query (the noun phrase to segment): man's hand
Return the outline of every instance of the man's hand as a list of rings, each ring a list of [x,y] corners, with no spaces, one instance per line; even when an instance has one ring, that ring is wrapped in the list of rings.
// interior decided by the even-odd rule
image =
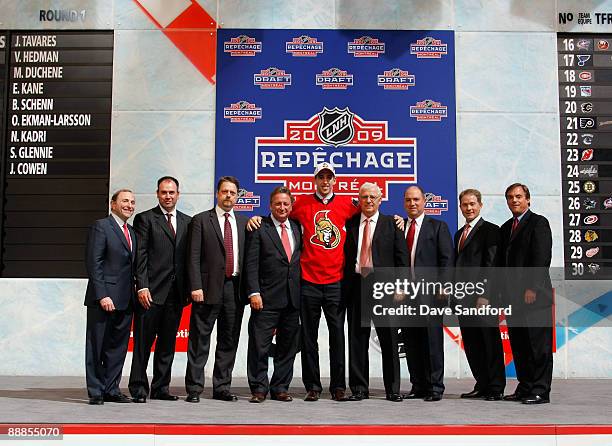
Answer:
[[[524,296],[524,300],[526,304],[533,304],[536,300],[536,292],[530,289],[526,289],[525,292]]]
[[[191,298],[193,301],[194,302],[203,302],[204,300],[204,294],[202,289],[199,289],[191,291]]]
[[[479,297],[476,301],[476,308],[480,308],[484,307],[489,304],[489,300],[488,299],[483,297]]]
[[[248,221],[246,227],[249,232],[251,232],[255,230],[260,228],[261,224],[262,218],[261,216],[252,216]]]
[[[111,298],[107,296],[99,300],[100,305],[104,311],[111,312],[115,310],[115,307],[113,302]]]
[[[263,302],[260,294],[255,294],[249,297],[251,309],[257,311],[259,311],[263,309]]]
[[[398,215],[394,215],[395,225],[396,223],[397,228],[401,230],[402,231],[404,231],[405,225],[404,218]]]
[[[150,292],[148,288],[144,288],[138,292],[138,299],[143,308],[148,309],[151,307],[152,299]]]

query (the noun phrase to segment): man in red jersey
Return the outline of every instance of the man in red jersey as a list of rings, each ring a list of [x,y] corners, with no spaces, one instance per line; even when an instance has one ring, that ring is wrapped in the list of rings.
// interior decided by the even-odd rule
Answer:
[[[361,210],[350,197],[335,195],[333,189],[336,180],[334,167],[328,163],[317,164],[314,174],[315,194],[301,196],[294,202],[291,218],[299,222],[303,229],[303,246],[301,260],[302,274],[301,301],[302,345],[301,349],[302,367],[302,379],[307,393],[304,401],[318,401],[322,389],[320,374],[318,347],[318,331],[322,310],[326,320],[329,334],[330,374],[330,390],[332,400],[347,401],[345,375],[345,342],[344,325],[346,308],[341,296],[341,281],[343,274],[344,258],[345,222]],[[254,225],[260,221],[260,217],[254,217],[251,221]]]

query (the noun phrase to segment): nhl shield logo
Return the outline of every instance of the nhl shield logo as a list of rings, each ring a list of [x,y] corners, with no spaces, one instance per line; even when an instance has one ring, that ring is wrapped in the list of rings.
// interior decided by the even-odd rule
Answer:
[[[340,109],[337,106],[330,110],[326,106],[322,111],[318,113],[319,118],[318,135],[323,142],[336,146],[342,145],[351,141],[354,135],[354,126],[353,122],[354,114],[348,108]]]

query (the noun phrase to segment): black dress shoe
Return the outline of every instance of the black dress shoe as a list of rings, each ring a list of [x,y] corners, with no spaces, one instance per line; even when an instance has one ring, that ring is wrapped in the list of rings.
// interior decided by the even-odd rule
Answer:
[[[318,401],[320,396],[320,392],[313,390],[309,390],[306,395],[303,401],[310,402]]]
[[[261,392],[254,392],[249,400],[250,403],[263,403],[266,399],[266,394],[265,394]]]
[[[345,390],[341,389],[336,389],[332,394],[331,398],[332,400],[341,402],[348,401],[349,399],[346,395],[346,394]]]
[[[545,397],[540,395],[531,395],[523,399],[522,403],[531,405],[538,404],[543,404],[550,403],[550,401],[549,397]]]
[[[196,392],[189,392],[185,400],[186,402],[195,403],[199,403],[200,401],[200,397],[198,393]]]
[[[93,397],[89,398],[89,405],[102,405],[104,404],[104,400],[103,397],[99,396],[101,397]]]
[[[477,399],[484,398],[487,396],[484,392],[475,389],[470,392],[466,393],[462,393],[459,398],[466,399]]]
[[[434,402],[439,401],[442,399],[442,395],[441,394],[436,392],[432,392],[431,394],[427,395],[424,399],[424,401],[429,402]]]
[[[137,397],[133,397],[132,399],[132,402],[137,403],[146,403],[146,397],[142,397],[141,396]]]
[[[426,397],[428,395],[424,392],[417,391],[413,390],[412,389],[409,393],[401,395],[403,399],[422,399]]]
[[[361,401],[367,399],[369,399],[369,394],[368,392],[358,391],[354,393],[348,398],[348,401]]]
[[[180,398],[178,396],[169,394],[170,393],[160,393],[153,396],[152,394],[151,399],[153,400],[157,400],[172,401],[176,401]]]
[[[126,395],[119,393],[120,394],[109,395],[105,395],[103,399],[104,399],[105,402],[122,403],[131,403],[132,399]]]
[[[393,402],[402,402],[403,400],[402,395],[401,395],[398,393],[390,393],[386,395],[386,400]]]
[[[512,394],[503,396],[503,400],[506,401],[511,401],[518,402],[523,400],[526,396],[519,392],[515,392]]]
[[[217,392],[213,393],[213,399],[223,401],[229,402],[233,401],[237,401],[238,399],[236,395],[231,393],[228,391],[220,391],[222,392]]]
[[[488,393],[485,398],[486,401],[499,401],[503,399],[503,393]]]

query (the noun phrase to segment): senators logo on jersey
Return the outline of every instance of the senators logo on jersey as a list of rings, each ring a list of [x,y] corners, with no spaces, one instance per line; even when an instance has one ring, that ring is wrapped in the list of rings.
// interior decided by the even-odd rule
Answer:
[[[327,216],[330,210],[323,210],[316,213],[314,217],[315,234],[311,237],[310,241],[312,244],[320,246],[326,249],[333,249],[337,247],[341,240],[340,231]]]

